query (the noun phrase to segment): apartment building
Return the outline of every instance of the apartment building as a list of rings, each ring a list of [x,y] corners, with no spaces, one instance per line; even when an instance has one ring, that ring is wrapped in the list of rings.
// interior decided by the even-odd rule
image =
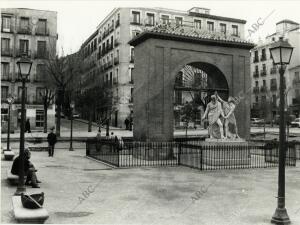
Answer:
[[[45,74],[43,61],[51,55],[56,55],[56,42],[58,37],[57,32],[57,13],[53,11],[48,11],[31,9],[17,8],[3,8],[1,11],[1,112],[2,132],[5,132],[5,128],[7,123],[8,113],[8,106],[6,98],[12,95],[15,99],[12,109],[12,126],[13,130],[18,129],[20,121],[22,85],[18,70],[17,63],[21,56],[25,54],[29,56],[32,61],[32,67],[28,82],[26,82],[26,118],[30,119],[31,129],[42,129],[44,124],[44,114],[41,94],[44,90],[45,85],[44,82]],[[54,125],[55,106],[53,105],[48,108],[48,126]]]
[[[173,26],[187,26],[214,33],[218,33],[243,39],[244,37],[244,28],[245,20],[223,17],[210,14],[210,9],[195,7],[187,11],[184,11],[160,8],[114,8],[97,27],[96,31],[82,44],[80,51],[82,51],[84,56],[84,61],[90,65],[81,77],[81,82],[80,91],[84,91],[85,89],[103,82],[112,88],[114,99],[113,106],[113,112],[111,116],[111,122],[113,126],[121,127],[125,126],[124,122],[125,118],[133,116],[133,112],[132,107],[134,103],[132,96],[134,84],[134,79],[131,72],[134,68],[134,48],[127,44],[131,39],[145,30],[150,29],[157,25],[163,24]]]
[[[276,32],[266,37],[264,41],[260,41],[255,48],[251,49],[251,68],[253,92],[252,93],[252,116],[264,118],[268,121],[274,120],[279,113],[279,93],[280,79],[278,67],[273,65],[273,62],[271,58],[269,49],[274,42],[278,41],[280,37],[284,37],[294,48],[290,64],[287,67],[285,73],[286,103],[286,110],[297,117],[300,117],[300,79],[299,75],[300,69],[300,28],[299,23],[286,19],[276,23]]]

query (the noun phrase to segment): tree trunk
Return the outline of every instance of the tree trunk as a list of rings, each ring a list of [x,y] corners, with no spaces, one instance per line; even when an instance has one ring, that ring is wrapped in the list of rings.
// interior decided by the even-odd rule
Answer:
[[[92,113],[93,112],[89,111],[89,115],[88,128],[88,132],[91,132],[92,130]]]
[[[59,137],[60,137],[60,131],[61,117],[61,104],[58,104],[57,107],[57,112],[56,127],[56,136]]]
[[[44,106],[44,133],[47,133],[47,108],[48,108],[45,104]]]

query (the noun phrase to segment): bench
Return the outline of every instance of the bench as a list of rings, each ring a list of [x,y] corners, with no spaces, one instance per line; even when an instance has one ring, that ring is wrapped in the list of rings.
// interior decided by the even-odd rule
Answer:
[[[15,153],[14,152],[10,150],[6,150],[5,152],[4,150],[4,159],[7,160],[13,160],[13,159],[15,155]]]
[[[49,217],[49,215],[46,209],[45,208],[31,209],[24,208],[21,201],[21,196],[13,196],[12,199],[13,210],[15,219],[20,223],[27,223],[34,224],[32,223],[39,224],[44,223]]]
[[[18,184],[19,178],[19,176],[17,175],[15,175],[11,173],[11,169],[7,169],[7,180],[12,184]]]

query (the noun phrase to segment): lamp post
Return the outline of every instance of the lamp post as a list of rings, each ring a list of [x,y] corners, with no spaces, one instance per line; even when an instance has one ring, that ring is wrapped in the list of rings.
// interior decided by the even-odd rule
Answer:
[[[24,56],[22,56],[20,60],[17,63],[17,64],[19,71],[19,76],[21,77],[22,81],[22,94],[21,115],[20,136],[19,161],[19,164],[20,162],[19,169],[19,181],[17,189],[15,193],[15,195],[20,195],[20,194],[25,192],[26,190],[25,186],[24,185],[24,141],[25,121],[25,83],[29,75],[31,70],[32,62],[28,57]]]
[[[293,48],[288,42],[283,40],[283,38],[279,38],[281,39],[273,45],[270,49],[270,53],[272,58],[275,65],[280,65],[279,71],[280,75],[280,126],[279,149],[279,163],[278,184],[278,188],[277,207],[273,216],[270,222],[277,224],[289,224],[290,220],[285,207],[285,167],[286,145],[285,123],[284,116],[284,107],[285,103],[284,92],[284,74],[286,67],[290,62],[292,54]]]
[[[74,151],[72,144],[73,140],[72,141],[73,137],[73,113],[74,105],[75,105],[73,101],[70,103],[70,117],[71,123],[70,138],[70,146],[69,151]]]
[[[7,132],[8,130],[7,139],[7,149],[9,152],[10,148],[10,130],[11,114],[11,105],[13,104],[14,100],[14,98],[10,96],[10,97],[7,98],[7,101],[9,105],[8,112],[8,127]]]

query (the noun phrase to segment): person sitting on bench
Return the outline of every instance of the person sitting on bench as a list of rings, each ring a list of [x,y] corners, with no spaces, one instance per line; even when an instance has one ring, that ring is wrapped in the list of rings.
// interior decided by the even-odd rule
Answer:
[[[30,185],[34,188],[40,188],[37,183],[41,183],[41,182],[37,180],[36,171],[37,173],[37,171],[34,166],[29,160],[31,156],[31,155],[30,151],[26,148],[24,151],[24,173],[27,178],[26,179],[25,185]],[[18,155],[14,160],[12,166],[11,173],[15,175],[19,175],[19,170],[20,170],[19,166],[19,162],[20,160]]]

